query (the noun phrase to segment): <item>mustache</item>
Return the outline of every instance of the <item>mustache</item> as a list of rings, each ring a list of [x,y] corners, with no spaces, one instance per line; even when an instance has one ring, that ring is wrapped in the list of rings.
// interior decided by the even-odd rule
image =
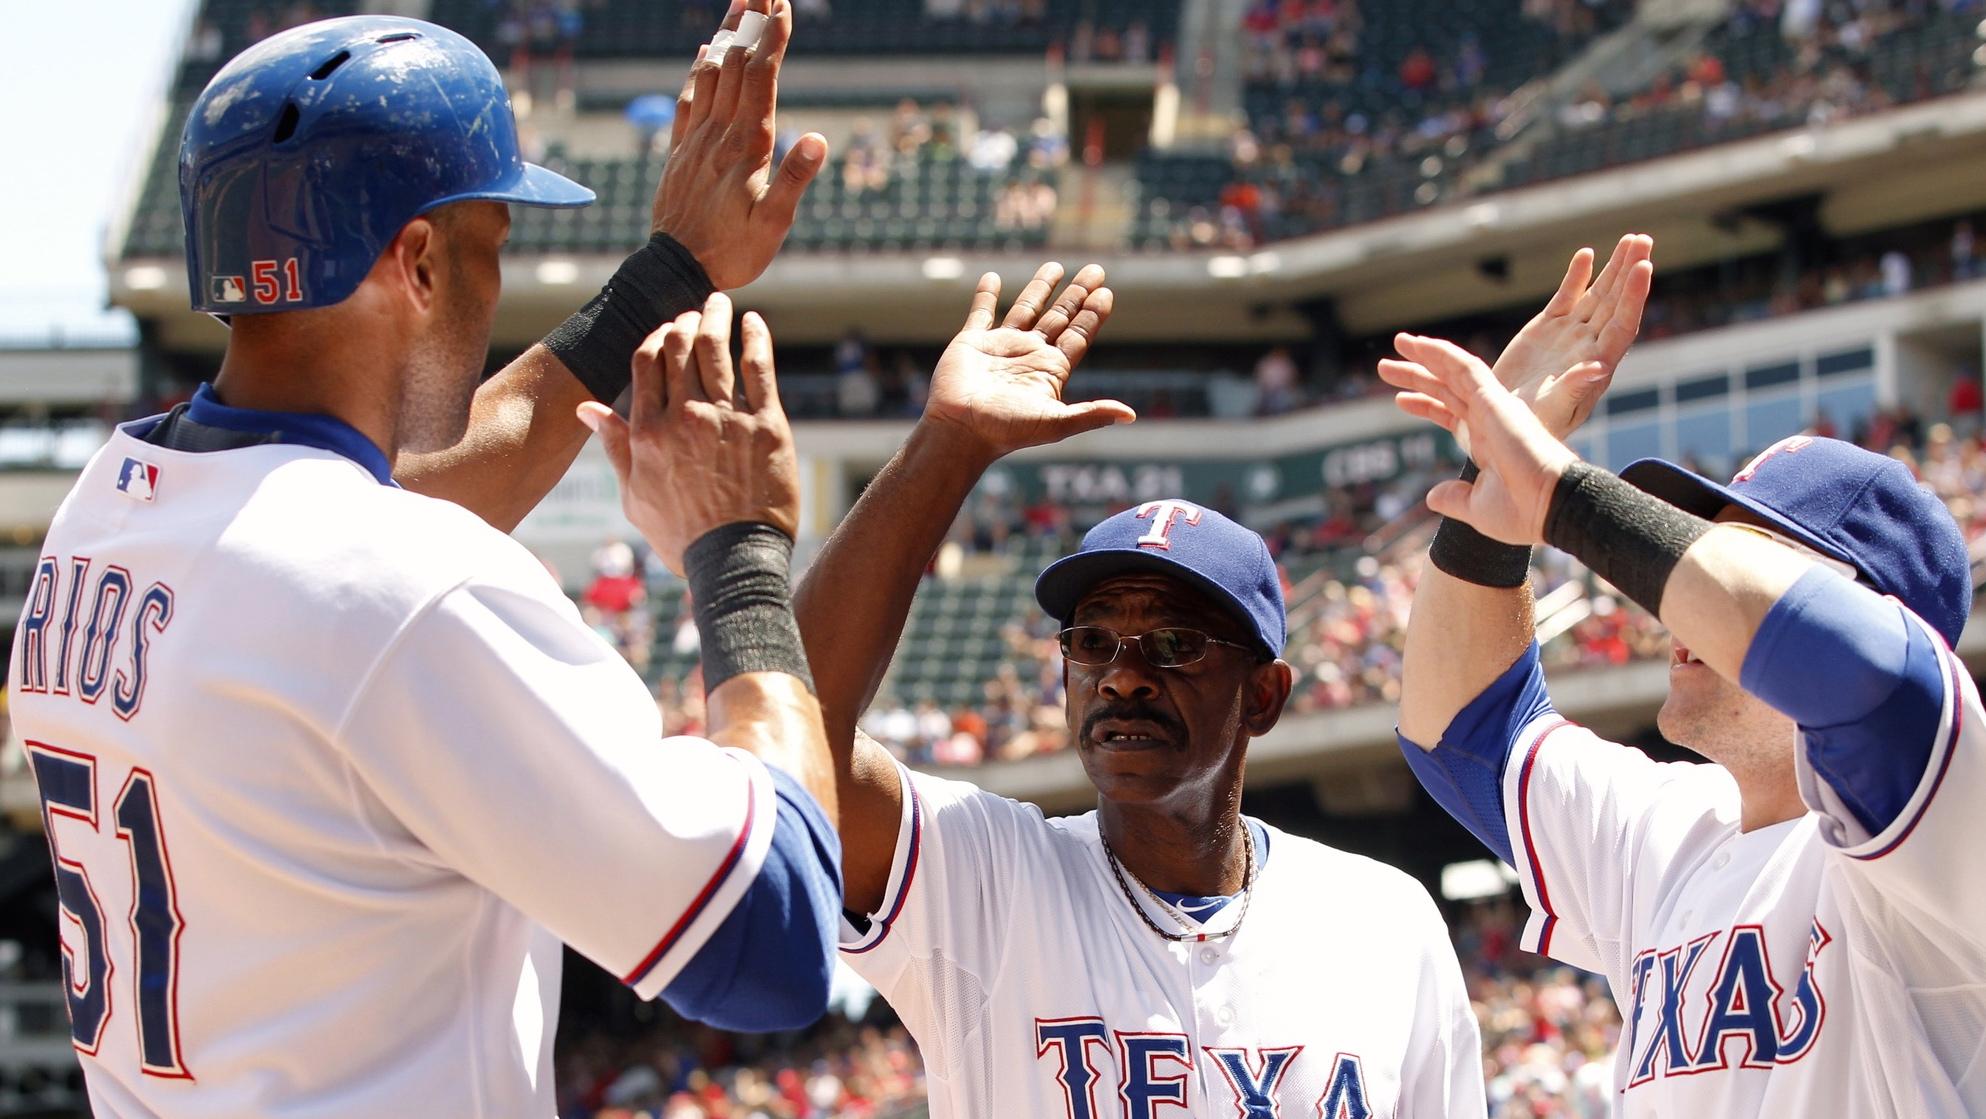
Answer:
[[[1086,717],[1081,728],[1081,740],[1088,741],[1102,722],[1111,720],[1128,721],[1145,721],[1158,725],[1174,742],[1183,742],[1186,736],[1186,729],[1182,721],[1148,702],[1133,700],[1118,700],[1099,708]]]

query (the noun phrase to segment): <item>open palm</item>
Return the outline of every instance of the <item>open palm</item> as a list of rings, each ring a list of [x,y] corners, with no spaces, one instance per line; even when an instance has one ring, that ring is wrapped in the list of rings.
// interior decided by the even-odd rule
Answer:
[[[1476,432],[1474,455],[1482,470],[1474,483],[1453,480],[1439,483],[1427,493],[1427,506],[1437,513],[1465,521],[1483,534],[1513,545],[1542,543],[1545,518],[1558,477],[1578,458],[1473,355],[1446,340],[1403,335],[1402,353],[1406,360],[1382,359],[1377,368],[1383,380],[1401,390],[1395,401],[1402,410],[1456,432],[1466,424]]]
[[[1652,238],[1637,234],[1622,237],[1605,267],[1591,285],[1594,252],[1583,248],[1575,254],[1556,293],[1544,309],[1526,324],[1505,348],[1493,367],[1497,380],[1527,405],[1553,435],[1563,440],[1588,418],[1637,335],[1652,278]]]
[[[1053,263],[1044,265],[1024,289],[1000,325],[994,325],[1001,280],[995,272],[982,276],[963,329],[946,348],[934,372],[925,418],[957,427],[982,447],[989,460],[1021,448],[1051,443],[1085,431],[1135,419],[1133,409],[1115,400],[1066,403],[1062,396],[1066,383],[1111,312],[1113,295],[1103,284],[1104,271],[1093,264],[1083,269],[1055,300],[1049,301],[1063,270]]]

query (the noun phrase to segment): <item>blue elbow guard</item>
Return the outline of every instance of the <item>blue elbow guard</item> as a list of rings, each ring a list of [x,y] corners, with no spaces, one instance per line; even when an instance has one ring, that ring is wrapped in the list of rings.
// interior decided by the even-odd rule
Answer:
[[[1403,754],[1425,789],[1446,811],[1507,863],[1516,863],[1503,806],[1502,782],[1509,755],[1523,729],[1552,712],[1539,663],[1537,645],[1534,641],[1522,656],[1453,718],[1437,748],[1428,752],[1400,737]]]
[[[1910,801],[1930,762],[1942,716],[1948,677],[1936,642],[1895,603],[1818,566],[1801,577],[1770,609],[1749,646],[1739,678],[1743,687],[1799,723],[1808,762],[1817,776],[1827,782],[1870,834],[1882,833]]]
[[[835,963],[842,895],[839,839],[818,804],[792,777],[775,767],[768,767],[777,787],[779,804],[772,845],[756,878],[712,937],[662,992],[662,998],[682,1015],[724,1030],[759,1033],[801,1028],[817,1020],[826,1010]]]

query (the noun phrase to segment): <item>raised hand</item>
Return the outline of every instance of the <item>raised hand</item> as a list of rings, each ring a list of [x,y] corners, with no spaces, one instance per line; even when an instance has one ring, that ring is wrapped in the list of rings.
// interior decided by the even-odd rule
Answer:
[[[1019,448],[1056,442],[1077,433],[1136,419],[1133,409],[1114,399],[1070,404],[1062,400],[1063,387],[1111,313],[1114,298],[1101,267],[1089,264],[1051,301],[1064,270],[1050,262],[1039,269],[997,328],[994,324],[1001,284],[997,272],[982,275],[963,328],[942,354],[933,376],[924,419],[951,428],[979,446],[986,462]]]
[[[1503,386],[1484,362],[1452,343],[1440,339],[1401,336],[1420,361],[1383,360],[1378,364],[1381,379],[1401,390],[1395,401],[1407,413],[1433,421],[1453,433],[1466,423],[1474,435],[1473,455],[1482,472],[1474,484],[1451,480],[1436,485],[1427,493],[1427,505],[1437,513],[1462,520],[1486,535],[1511,544],[1541,544],[1546,513],[1559,476],[1578,457],[1553,435],[1522,401]]]
[[[816,132],[802,135],[774,173],[772,163],[778,75],[793,28],[791,0],[732,0],[722,27],[734,31],[747,10],[769,15],[760,42],[755,50],[730,49],[719,59],[700,51],[678,100],[668,159],[655,200],[652,229],[669,234],[694,254],[716,289],[743,287],[762,273],[786,238],[804,190],[827,161],[827,141]]]
[[[1652,279],[1652,237],[1632,233],[1621,238],[1597,280],[1591,278],[1595,253],[1584,247],[1573,256],[1560,286],[1545,308],[1519,331],[1497,359],[1494,370],[1497,380],[1528,405],[1550,432],[1562,440],[1586,420],[1610,382],[1616,368],[1637,335]]]
[[[689,312],[653,333],[634,357],[630,418],[624,421],[603,403],[581,403],[578,417],[599,434],[619,480],[625,514],[671,570],[681,576],[686,546],[714,528],[737,522],[765,522],[797,536],[799,514],[799,474],[791,431],[778,399],[769,331],[760,315],[749,311],[742,320],[742,376],[735,375],[730,354],[732,303],[722,292],[713,293],[702,312]],[[742,383],[743,401],[735,399]]]

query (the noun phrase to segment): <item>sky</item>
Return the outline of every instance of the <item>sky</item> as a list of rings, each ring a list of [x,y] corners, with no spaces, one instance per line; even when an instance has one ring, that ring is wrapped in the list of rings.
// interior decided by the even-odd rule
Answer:
[[[7,0],[7,34],[0,37],[0,344],[51,340],[58,329],[69,341],[130,334],[128,319],[102,310],[107,289],[102,262],[103,234],[136,175],[141,175],[157,130],[171,64],[177,55],[192,0]]]

